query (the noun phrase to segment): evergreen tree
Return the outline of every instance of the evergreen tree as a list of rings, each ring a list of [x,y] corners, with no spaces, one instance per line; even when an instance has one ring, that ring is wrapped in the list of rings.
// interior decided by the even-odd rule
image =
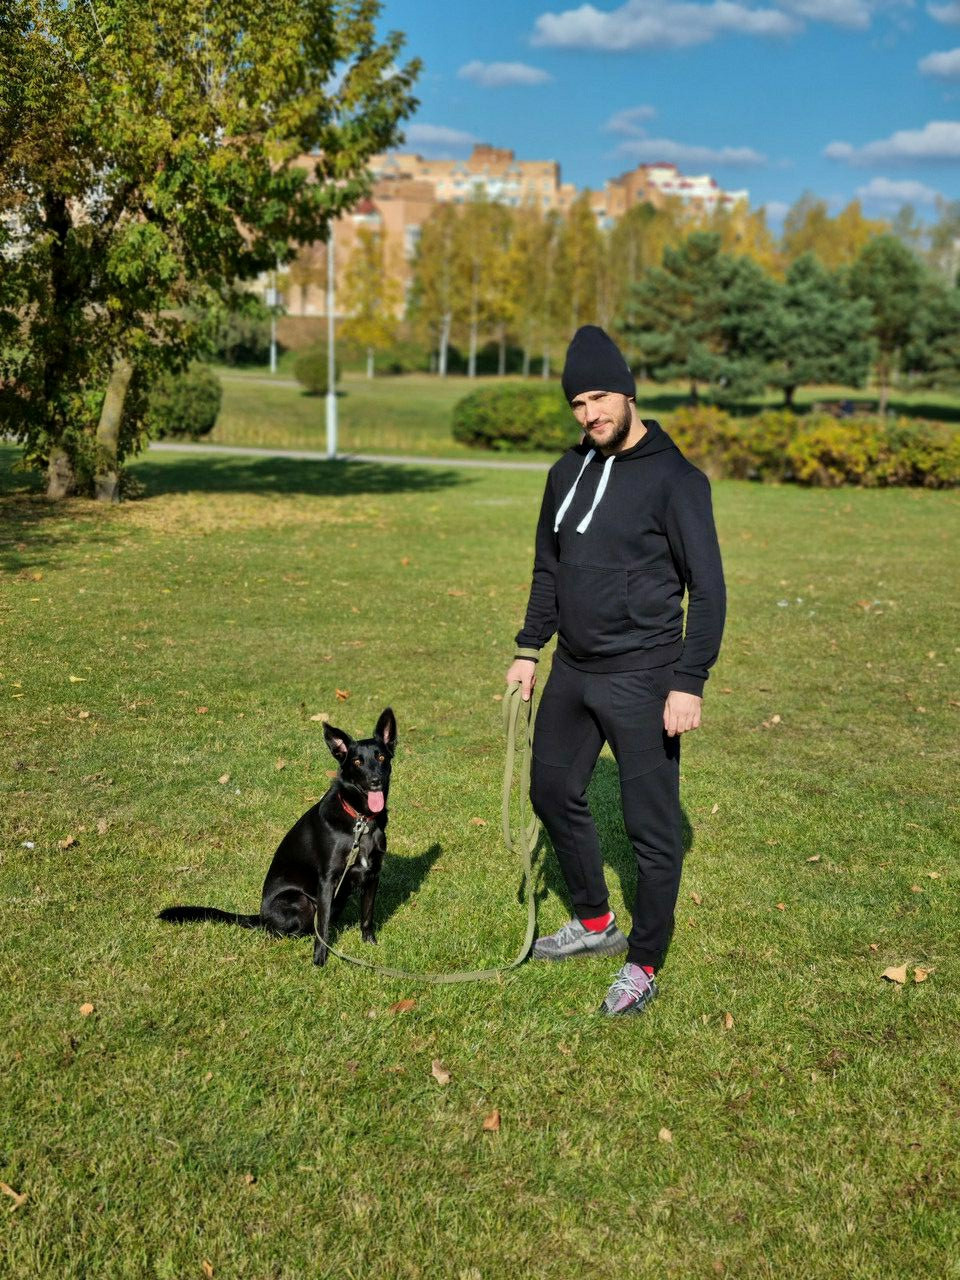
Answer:
[[[849,287],[852,297],[867,299],[872,309],[871,330],[877,346],[876,370],[879,387],[879,412],[885,413],[888,400],[890,383],[899,357],[914,335],[914,323],[920,302],[923,279],[923,270],[918,258],[894,235],[884,235],[871,240],[862,250],[849,272]]]

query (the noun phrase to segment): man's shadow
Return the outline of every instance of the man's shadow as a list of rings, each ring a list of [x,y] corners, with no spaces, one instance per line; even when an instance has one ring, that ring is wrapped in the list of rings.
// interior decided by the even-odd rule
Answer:
[[[587,792],[589,805],[595,821],[611,894],[611,907],[622,920],[621,900],[629,918],[633,908],[637,880],[635,853],[624,830],[618,768],[614,759],[600,756]],[[538,909],[550,893],[556,895],[569,907],[569,894],[548,836],[542,830],[535,853],[535,892]],[[681,807],[681,830],[684,858],[690,853],[694,843],[694,832],[685,811]],[[619,882],[619,897],[610,879],[610,870]],[[623,932],[630,932],[626,924]]]

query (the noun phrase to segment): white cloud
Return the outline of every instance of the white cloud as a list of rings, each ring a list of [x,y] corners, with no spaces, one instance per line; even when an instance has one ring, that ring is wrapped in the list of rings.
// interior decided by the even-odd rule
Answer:
[[[495,88],[538,85],[551,81],[553,77],[547,71],[519,62],[498,62],[486,63],[474,60],[461,67],[457,73],[459,78],[469,80],[485,88]]]
[[[841,160],[851,164],[868,166],[876,163],[926,161],[960,161],[960,121],[931,121],[920,130],[900,130],[886,139],[874,141],[858,149],[847,142],[833,142],[826,147],[824,154],[833,159]]]
[[[671,163],[685,169],[736,166],[755,167],[766,164],[766,157],[751,148],[745,147],[733,147],[713,148],[688,144],[669,139],[644,137],[631,139],[621,144],[617,149],[619,153],[641,163]]]
[[[960,2],[954,1],[943,5],[927,5],[927,13],[937,21],[945,24],[960,23]]]
[[[764,208],[768,219],[779,223],[786,215],[790,207],[786,202],[780,201],[773,200],[765,202]]]
[[[918,181],[910,180],[893,180],[883,177],[875,177],[867,184],[857,188],[856,194],[863,202],[875,205],[881,205],[886,208],[899,206],[905,203],[931,205],[935,204],[940,195],[938,191]]]
[[[438,125],[425,124],[412,124],[406,127],[404,131],[406,144],[426,150],[447,149],[461,149],[475,144],[479,139],[466,132]]]
[[[821,21],[852,28],[865,29],[870,25],[872,5],[868,0],[779,0],[779,6],[799,18],[815,21]]]
[[[603,126],[604,131],[631,136],[644,136],[643,122],[654,118],[657,113],[654,107],[647,105],[633,107],[615,113]]]
[[[960,78],[960,48],[948,51],[934,52],[920,60],[918,67],[921,73],[946,78]]]
[[[618,9],[604,13],[589,3],[558,13],[545,13],[536,19],[532,41],[534,45],[588,50],[625,51],[647,48],[681,48],[706,43],[725,33],[765,36],[787,36],[800,30],[802,24],[794,17],[775,8],[756,8],[731,0],[714,0],[707,4],[668,0],[626,0]],[[860,0],[835,0],[842,9]]]

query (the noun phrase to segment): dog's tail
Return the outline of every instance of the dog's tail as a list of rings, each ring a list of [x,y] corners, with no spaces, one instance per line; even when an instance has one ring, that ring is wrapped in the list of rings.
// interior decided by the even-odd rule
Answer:
[[[232,924],[251,929],[263,927],[263,923],[259,914],[251,914],[247,915],[224,911],[213,907],[177,905],[166,908],[158,914],[158,919],[166,922],[178,924],[205,921],[215,921]]]

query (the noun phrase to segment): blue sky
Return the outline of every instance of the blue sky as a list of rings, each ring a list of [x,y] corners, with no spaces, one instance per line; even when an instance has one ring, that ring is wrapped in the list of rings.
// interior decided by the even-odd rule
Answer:
[[[924,221],[935,218],[934,198],[960,199],[960,0],[630,0],[572,4],[527,0],[383,0],[381,26],[407,33],[407,52],[425,63],[417,91],[422,104],[407,127],[407,148],[432,156],[466,156],[474,140],[512,148],[520,158],[558,160],[564,181],[595,188],[641,161],[671,160],[688,173],[711,172],[726,189],[749,189],[752,206],[765,205],[774,227],[792,202],[808,190],[828,200],[834,212],[856,196],[870,215],[890,216],[909,201]]]

